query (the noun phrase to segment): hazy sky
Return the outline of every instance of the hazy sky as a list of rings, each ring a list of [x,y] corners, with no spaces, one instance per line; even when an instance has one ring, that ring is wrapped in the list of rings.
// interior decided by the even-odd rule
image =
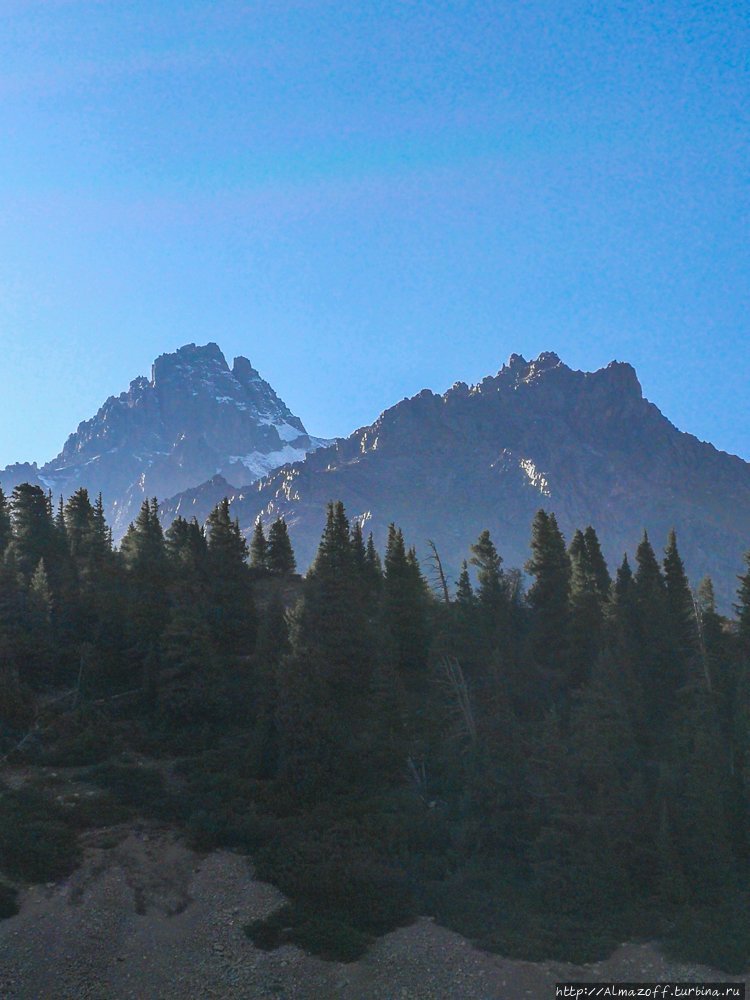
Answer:
[[[74,426],[149,367],[154,356],[191,341],[217,340],[229,358],[244,353],[316,435],[346,434],[407,394],[493,374],[513,351],[529,356],[553,349],[573,367],[596,368],[614,358],[635,364],[646,393],[678,426],[750,460],[748,258],[750,9],[745,1],[534,0],[357,2],[192,0],[0,0],[0,463],[52,458]]]

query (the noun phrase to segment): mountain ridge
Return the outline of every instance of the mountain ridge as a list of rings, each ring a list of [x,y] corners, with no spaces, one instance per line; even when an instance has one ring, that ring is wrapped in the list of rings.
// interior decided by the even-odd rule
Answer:
[[[710,572],[725,607],[731,600],[731,585],[750,541],[750,464],[678,429],[644,395],[634,367],[618,360],[591,373],[567,367],[553,351],[529,361],[514,353],[504,367],[472,386],[460,381],[441,394],[426,389],[385,409],[376,420],[329,446],[251,483],[227,487],[233,510],[247,533],[258,517],[265,521],[284,515],[302,568],[312,560],[322,528],[326,501],[342,499],[351,517],[361,520],[382,547],[390,520],[400,525],[422,556],[427,554],[426,539],[434,540],[453,576],[480,531],[489,527],[508,565],[522,566],[527,558],[530,522],[539,506],[555,512],[566,535],[590,523],[599,531],[611,569],[636,546],[645,528],[658,544],[674,526],[693,580]],[[218,491],[216,484],[204,494],[199,486],[186,497],[171,497],[161,505],[166,522],[178,512],[201,520]]]
[[[302,422],[242,355],[235,358],[231,369],[215,341],[204,345],[188,344],[171,353],[162,354],[153,362],[150,379],[139,375],[124,392],[108,397],[92,418],[82,421],[66,440],[58,456],[40,467],[33,463],[17,463],[0,470],[0,482],[6,490],[25,480],[58,494],[67,495],[80,486],[102,493],[115,538],[121,537],[146,496],[165,496],[197,485],[218,473],[254,478],[289,461],[299,458],[327,441],[309,436]]]

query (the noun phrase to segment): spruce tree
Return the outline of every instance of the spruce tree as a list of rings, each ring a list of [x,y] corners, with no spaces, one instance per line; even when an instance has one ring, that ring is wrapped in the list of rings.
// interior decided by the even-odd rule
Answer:
[[[269,571],[277,575],[286,575],[294,573],[296,568],[296,563],[286,523],[282,517],[278,517],[270,526],[267,545],[266,562]]]
[[[165,659],[174,666],[197,679],[209,673],[215,660],[211,592],[208,546],[205,532],[194,517],[190,522],[178,516],[165,532],[165,549],[170,568],[170,614],[163,641]]]
[[[525,568],[535,578],[526,596],[532,612],[531,640],[534,657],[550,687],[552,699],[565,699],[568,685],[569,659],[569,598],[571,567],[563,536],[558,527],[555,516],[540,509],[535,517],[532,527],[531,557]]]
[[[168,616],[168,567],[163,533],[158,514],[158,503],[155,497],[152,501],[144,500],[136,520],[130,525],[123,539],[120,549],[128,578],[130,599],[130,624],[131,643],[141,659],[141,667],[147,655],[154,659]]]
[[[584,541],[588,565],[591,573],[601,602],[605,603],[609,600],[612,582],[605,560],[602,553],[600,543],[596,531],[591,525],[584,530]]]
[[[361,520],[356,519],[351,527],[351,541],[354,569],[363,579],[366,571],[367,553],[364,539]]]
[[[250,544],[250,564],[251,568],[262,571],[268,569],[267,560],[267,542],[263,526],[262,520],[257,518],[254,528],[252,538]]]
[[[53,517],[49,498],[41,488],[25,483],[14,488],[11,501],[11,518],[13,535],[11,545],[17,570],[29,581],[40,560],[47,559],[48,573],[52,570],[55,548],[55,538]]]
[[[419,567],[414,550],[406,551],[402,530],[390,524],[385,559],[384,599],[385,621],[394,645],[395,661],[403,682],[409,687],[419,686],[423,682],[427,656],[428,640],[426,616],[427,602],[427,586]]]
[[[569,550],[571,569],[569,636],[570,650],[570,683],[576,688],[588,679],[593,665],[601,652],[604,617],[604,602],[584,534],[578,529],[574,535]]]
[[[699,655],[699,642],[698,625],[693,597],[681,557],[678,550],[675,532],[673,528],[669,534],[664,561],[664,574],[669,622],[676,653],[681,659],[681,668],[677,683],[684,682],[687,676],[688,661],[693,660]]]
[[[737,613],[739,640],[746,655],[750,656],[750,550],[743,556],[747,567],[746,572],[738,577],[740,585],[737,592],[737,602],[734,606]]]
[[[368,606],[374,611],[381,594],[383,586],[383,573],[381,560],[374,543],[372,532],[369,532],[365,553],[365,560],[363,568],[366,599]]]
[[[11,539],[11,523],[10,512],[7,500],[1,486],[0,488],[0,558],[1,560]]]
[[[509,641],[510,613],[507,588],[502,565],[502,558],[498,553],[488,530],[484,530],[472,546],[470,563],[477,568],[477,590],[476,594],[480,634],[479,638],[483,645],[488,660],[493,651],[501,646],[507,647]]]
[[[280,773],[285,784],[301,799],[331,795],[356,786],[365,787],[376,777],[382,781],[382,761],[387,757],[388,741],[382,738],[382,720],[373,715],[375,670],[374,640],[367,617],[364,588],[354,566],[349,523],[342,502],[328,504],[326,523],[315,560],[308,574],[304,597],[291,626],[292,652],[282,660],[278,672],[277,724],[279,733]]]
[[[633,577],[635,660],[638,681],[642,687],[645,712],[643,737],[653,744],[659,742],[660,723],[673,709],[674,696],[679,685],[679,675],[671,629],[666,585],[648,536],[645,531],[636,553],[637,568]]]
[[[667,768],[664,788],[673,835],[693,904],[702,905],[719,902],[730,887],[732,875],[731,840],[726,808],[729,800],[729,762],[721,739],[714,699],[700,674],[693,674],[677,695],[667,747]]]
[[[231,518],[228,499],[224,498],[213,510],[207,520],[208,562],[210,577],[209,587],[212,606],[211,617],[214,640],[218,649],[225,654],[249,655],[252,651],[256,636],[257,621],[247,562],[247,544],[240,531],[238,521]]]
[[[53,629],[53,597],[44,563],[41,559],[31,578],[26,601],[28,631],[22,646],[24,663],[24,677],[34,687],[38,689],[54,681],[55,647]]]

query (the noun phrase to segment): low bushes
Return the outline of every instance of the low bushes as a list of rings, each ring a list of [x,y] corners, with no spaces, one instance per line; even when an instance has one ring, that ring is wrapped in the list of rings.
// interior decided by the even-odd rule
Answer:
[[[0,792],[0,862],[3,872],[12,878],[30,882],[43,882],[67,875],[78,865],[80,854],[76,837],[63,810],[40,793],[30,790],[15,790],[5,789]]]
[[[342,920],[323,915],[308,907],[288,904],[275,911],[267,918],[253,922],[245,927],[245,932],[257,947],[268,951],[286,943],[293,943],[309,952],[327,960],[353,962],[365,953],[371,942],[371,938]]]

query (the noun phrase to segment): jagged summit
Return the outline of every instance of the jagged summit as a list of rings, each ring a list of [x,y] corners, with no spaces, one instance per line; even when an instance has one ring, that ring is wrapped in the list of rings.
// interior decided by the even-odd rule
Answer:
[[[141,376],[131,380],[128,390],[107,399],[94,417],[81,423],[55,459],[33,472],[40,485],[66,495],[82,485],[102,494],[117,537],[122,534],[145,496],[166,496],[198,485],[218,474],[240,481],[255,479],[287,462],[301,459],[312,448],[326,442],[310,438],[301,420],[295,415],[245,357],[236,357],[231,370],[218,344],[211,342],[204,345],[188,344],[156,358],[151,368],[151,379]],[[0,472],[0,481],[7,490],[17,483],[21,469],[11,467]]]
[[[539,506],[555,511],[565,532],[592,524],[599,532],[613,568],[647,527],[657,545],[674,526],[693,581],[710,572],[720,586],[734,577],[750,538],[750,465],[678,431],[644,395],[633,366],[617,360],[594,372],[575,371],[550,350],[529,361],[515,353],[501,369],[472,386],[460,381],[441,394],[425,390],[388,408],[370,425],[295,464],[281,468],[253,486],[232,489],[232,509],[248,531],[259,515],[266,519],[282,514],[286,518],[301,567],[313,557],[319,539],[325,505],[332,498],[343,500],[351,517],[360,518],[382,547],[390,521],[396,522],[424,555],[427,538],[437,543],[444,564],[457,574],[470,542],[489,527],[508,565],[523,566],[528,556],[528,527]],[[197,491],[164,504],[166,519],[187,506],[198,518],[206,516],[217,490]],[[719,595],[728,605],[730,592]]]

